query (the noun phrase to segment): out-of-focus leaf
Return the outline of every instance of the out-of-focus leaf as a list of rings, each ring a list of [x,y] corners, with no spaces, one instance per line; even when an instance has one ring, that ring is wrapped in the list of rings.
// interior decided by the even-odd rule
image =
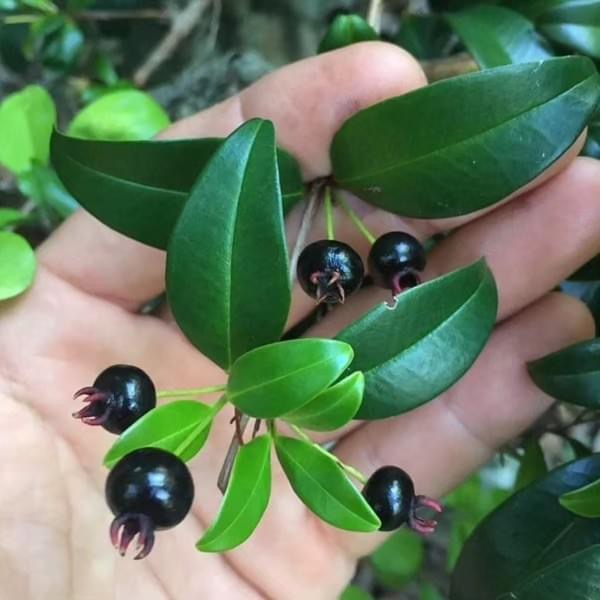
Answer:
[[[329,28],[321,42],[318,49],[318,53],[323,53],[350,45],[358,42],[378,40],[379,37],[373,28],[360,16],[351,14],[345,15],[346,14],[337,16]]]
[[[425,15],[411,14],[401,20],[400,30],[394,41],[418,59],[431,59],[440,57],[448,46],[452,33],[445,20],[436,15]]]
[[[0,300],[5,300],[16,296],[24,292],[32,283],[35,275],[36,267],[36,261],[34,252],[27,241],[21,236],[11,232],[0,232]]]
[[[385,584],[391,587],[402,587],[415,578],[421,569],[425,554],[423,540],[415,533],[407,529],[401,529],[394,533],[371,555],[370,559],[378,579]]]

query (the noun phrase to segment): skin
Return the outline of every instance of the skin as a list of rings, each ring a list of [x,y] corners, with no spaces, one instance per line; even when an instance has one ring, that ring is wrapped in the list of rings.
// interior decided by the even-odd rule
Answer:
[[[78,405],[70,397],[109,364],[124,362],[138,365],[151,374],[159,389],[222,384],[225,375],[189,345],[166,314],[161,318],[134,315],[134,308],[163,288],[164,254],[113,233],[83,212],[72,217],[39,249],[39,270],[35,286],[22,297],[0,305],[0,456],[0,579],[4,596],[26,600],[188,599],[192,598],[332,600],[352,575],[358,557],[372,550],[384,536],[342,533],[313,518],[299,503],[276,468],[272,501],[265,519],[250,542],[225,556],[199,554],[193,546],[216,512],[220,496],[214,482],[232,433],[227,410],[222,414],[203,453],[190,464],[196,483],[196,499],[191,515],[177,528],[157,535],[156,547],[148,558],[140,562],[120,558],[108,542],[108,527],[111,517],[103,498],[104,471],[100,460],[115,438],[98,428],[87,428],[69,416]],[[432,253],[425,275],[426,280],[485,255],[498,279],[500,299],[499,323],[485,351],[462,381],[437,400],[407,415],[339,432],[338,454],[367,474],[384,464],[396,464],[412,473],[418,493],[440,497],[488,459],[495,449],[534,422],[551,404],[527,379],[524,362],[594,335],[592,317],[579,302],[549,291],[571,272],[600,251],[600,162],[579,158],[575,147],[554,169],[514,199],[486,212],[443,223],[408,221],[358,204],[368,226],[377,234],[399,227],[421,238],[451,225],[458,229]],[[426,84],[417,62],[398,48],[373,41],[299,62],[268,76],[238,96],[174,125],[163,137],[225,135],[250,116],[268,117],[276,123],[280,143],[299,158],[307,180],[329,172],[328,148],[333,133],[348,116],[368,105]],[[359,294],[311,333],[328,336],[388,294],[376,290]],[[368,247],[341,214],[336,216],[338,236],[366,256]],[[312,308],[312,300],[296,289],[290,323]],[[299,210],[289,218],[290,239],[298,228]],[[311,240],[324,236],[316,227]]]

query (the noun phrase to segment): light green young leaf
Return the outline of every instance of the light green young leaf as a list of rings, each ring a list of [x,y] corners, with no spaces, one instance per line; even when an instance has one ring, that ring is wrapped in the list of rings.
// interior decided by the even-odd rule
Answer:
[[[36,261],[34,252],[27,241],[21,236],[11,232],[0,232],[0,300],[5,300],[17,296],[26,290],[32,283],[35,275],[36,267]]]

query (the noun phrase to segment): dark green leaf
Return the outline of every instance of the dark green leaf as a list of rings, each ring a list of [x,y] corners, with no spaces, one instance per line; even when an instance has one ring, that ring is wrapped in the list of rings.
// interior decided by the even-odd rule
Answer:
[[[554,163],[571,147],[583,130],[600,96],[600,77],[589,59],[582,57],[565,57],[542,62],[506,66],[441,81],[402,96],[386,100],[358,113],[346,121],[334,138],[331,150],[334,177],[338,182],[372,204],[404,216],[424,218],[444,218],[469,213],[494,204],[526,185]]]
[[[421,569],[425,554],[423,540],[413,532],[407,529],[401,529],[393,534],[372,554],[370,559],[378,579],[386,585],[392,587],[402,587],[415,578]]]
[[[323,53],[350,45],[358,42],[378,40],[379,37],[374,29],[361,17],[357,15],[350,14],[348,15],[340,15],[335,18],[318,47],[318,53]]]
[[[582,154],[593,158],[600,159],[600,109],[596,111],[588,125],[588,134]]]
[[[336,380],[349,365],[353,357],[352,346],[335,340],[303,338],[296,340],[275,343],[255,349],[242,356],[233,364],[228,384],[227,398],[231,402],[245,413],[253,417],[269,419],[278,417],[297,409],[306,404]]]
[[[600,0],[582,0],[577,2],[570,2],[542,14],[538,21],[539,30],[552,40],[575,51],[600,60]]]
[[[549,58],[552,53],[543,39],[535,31],[533,22],[516,12],[500,6],[488,6],[478,5],[459,12],[447,15],[447,19],[460,38],[481,68],[491,68],[504,65],[531,62]]]
[[[520,465],[515,486],[515,490],[519,490],[546,475],[548,471],[543,450],[538,439],[534,437],[530,437],[524,447],[524,453],[520,461]]]
[[[277,435],[275,442],[278,458],[294,491],[309,509],[326,522],[336,527],[352,531],[370,532],[378,529],[381,523],[362,495],[356,488],[332,457],[326,454],[318,447],[305,441]]]
[[[14,209],[6,208],[0,208],[0,228],[5,228],[5,227],[18,225],[26,219],[26,216],[18,210]]]
[[[591,483],[562,495],[559,502],[562,506],[576,515],[587,518],[600,518],[600,478]]]
[[[356,417],[362,419],[379,419],[406,412],[436,397],[460,378],[471,366],[481,351],[490,335],[495,322],[497,309],[497,293],[494,277],[483,260],[400,294],[394,310],[383,304],[376,307],[338,334],[337,338],[350,344],[354,348],[355,358],[350,369],[363,371],[366,379],[364,400]]]
[[[228,369],[237,358],[252,349],[279,339],[286,323],[291,299],[287,250],[276,159],[274,127],[269,121],[256,119],[247,122],[229,137],[217,150],[199,177],[173,231],[167,254],[167,294],[174,317],[182,331],[200,351],[223,368]]]
[[[85,39],[81,31],[71,18],[63,14],[57,14],[41,18],[32,23],[26,51],[31,60],[40,58],[45,67],[61,71],[67,71],[73,68],[83,52]]]
[[[222,139],[206,138],[182,140],[117,142],[84,140],[65,136],[55,131],[52,138],[52,161],[64,185],[86,209],[108,226],[139,241],[162,249],[166,248],[172,230],[191,189],[199,174],[222,143]],[[278,150],[278,164],[283,196],[284,210],[288,210],[303,196],[303,185],[297,162],[283,150]]]
[[[589,600],[596,598],[600,585],[600,520],[580,519],[559,505],[559,497],[600,477],[600,456],[596,455],[562,467],[517,493],[502,505],[484,521],[466,543],[452,578],[450,600],[508,600],[516,598],[520,600]]]
[[[36,267],[36,261],[34,252],[26,240],[21,236],[11,232],[0,232],[0,300],[5,300],[17,296],[26,290],[32,283],[35,275]]]
[[[355,372],[338,383],[323,391],[299,409],[283,416],[284,420],[288,421],[300,427],[315,431],[332,431],[340,428],[352,420],[361,405],[364,391],[364,375],[360,372]]]
[[[410,14],[401,21],[400,30],[394,41],[418,59],[431,59],[441,57],[445,50],[449,45],[451,35],[451,31],[445,21],[440,17],[433,15],[424,15]]]
[[[271,438],[267,436],[259,436],[239,449],[234,463],[230,480],[218,515],[215,521],[198,542],[196,546],[198,550],[206,552],[223,552],[238,546],[248,539],[258,525],[267,507],[271,491]]]
[[[109,468],[113,466],[125,455],[139,448],[150,447],[160,448],[175,454],[185,461],[191,460],[202,448],[206,442],[215,413],[212,408],[196,401],[181,400],[168,403],[154,409],[146,414],[123,432],[104,457],[104,465]]]
[[[358,587],[353,585],[350,585],[344,590],[338,600],[373,600],[373,597],[369,593]]]
[[[600,408],[600,338],[576,344],[565,349],[551,354],[528,364],[528,370],[531,377],[538,387],[551,396],[561,401],[592,408]]]
[[[578,271],[569,277],[570,280],[579,281],[600,281],[600,254],[580,268]]]
[[[503,0],[502,4],[506,5],[524,14],[533,20],[535,20],[544,13],[563,4],[567,4],[574,1],[577,2],[581,0]]]
[[[444,600],[442,596],[432,584],[428,583],[424,583],[421,587],[421,592],[418,600]]]
[[[68,129],[69,135],[77,137],[100,140],[112,140],[116,141],[149,139],[171,124],[168,115],[152,96],[139,90],[132,89],[113,92],[103,96],[90,104],[76,114]]]

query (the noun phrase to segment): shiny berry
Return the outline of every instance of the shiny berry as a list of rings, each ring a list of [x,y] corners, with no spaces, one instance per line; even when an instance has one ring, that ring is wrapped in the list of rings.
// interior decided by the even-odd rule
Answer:
[[[405,232],[390,232],[383,235],[376,240],[371,248],[368,259],[369,273],[377,286],[392,290],[392,294],[396,296],[404,290],[415,286],[420,283],[419,273],[426,267],[426,253],[421,243],[411,235]]]
[[[422,496],[416,496],[412,479],[404,470],[394,466],[385,466],[374,472],[368,480],[363,489],[363,495],[381,521],[380,531],[392,531],[407,523],[411,529],[424,534],[434,532],[438,521],[424,519],[417,514],[418,509],[427,508],[439,513],[443,510],[441,504],[436,500]]]
[[[85,407],[72,415],[89,425],[102,425],[107,431],[117,434],[121,433],[146,413],[156,406],[156,392],[153,382],[146,373],[137,367],[126,365],[114,365],[103,371],[96,379],[92,387],[84,387],[75,393],[74,398],[84,397]]]
[[[358,289],[362,283],[364,276],[364,266],[361,258],[352,247],[342,242],[330,240],[322,240],[312,243],[304,248],[298,259],[297,270],[298,281],[306,293],[316,299],[318,303],[336,304],[344,302],[346,297]]]
[[[106,481],[105,494],[108,505],[115,516],[110,528],[111,541],[123,557],[134,538],[138,536],[137,547],[139,551],[135,558],[140,559],[148,555],[154,545],[154,531],[172,528],[183,520],[191,508],[194,494],[194,484],[186,464],[173,454],[158,448],[141,448],[127,455],[119,461],[111,471]]]

